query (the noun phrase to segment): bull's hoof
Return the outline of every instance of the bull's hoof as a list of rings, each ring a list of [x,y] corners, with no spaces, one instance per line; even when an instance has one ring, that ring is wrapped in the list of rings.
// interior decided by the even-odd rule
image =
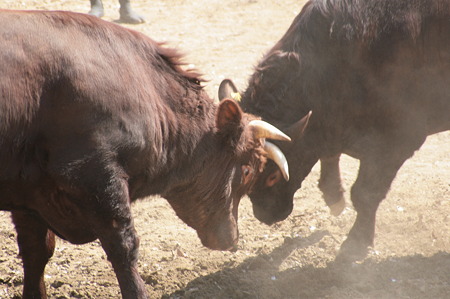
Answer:
[[[345,207],[345,199],[343,196],[339,201],[329,206],[330,212],[333,216],[338,216],[341,214]]]
[[[369,246],[362,243],[357,240],[349,239],[348,237],[341,246],[340,250],[335,260],[336,262],[349,263],[362,260],[367,256],[369,250],[368,249]]]

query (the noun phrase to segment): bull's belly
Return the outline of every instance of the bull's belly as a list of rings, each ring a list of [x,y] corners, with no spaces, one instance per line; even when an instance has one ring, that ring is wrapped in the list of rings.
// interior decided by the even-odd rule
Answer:
[[[94,241],[98,238],[91,223],[87,218],[90,218],[92,210],[83,209],[75,199],[68,196],[62,191],[58,190],[46,196],[39,196],[35,197],[32,204],[33,208],[46,222],[53,232],[61,238],[66,240],[74,244],[82,244]]]
[[[18,185],[13,182],[6,180],[0,180],[0,210],[7,211],[11,211],[17,209],[22,209],[26,208],[25,197],[25,190]]]
[[[39,190],[35,190],[9,182],[0,182],[0,210],[12,211],[17,210],[30,210],[36,212],[47,224],[52,231],[61,238],[66,240],[74,244],[82,244],[94,241],[98,238],[97,233],[94,232],[91,222],[86,219],[87,214],[91,215],[91,211],[84,210],[76,201],[68,196],[64,192],[56,190],[42,194]]]

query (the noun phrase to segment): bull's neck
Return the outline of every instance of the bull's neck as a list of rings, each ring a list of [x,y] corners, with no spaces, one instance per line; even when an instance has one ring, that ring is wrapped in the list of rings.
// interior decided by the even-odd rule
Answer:
[[[180,98],[178,104],[174,105],[169,105],[170,108],[166,110],[166,121],[162,130],[163,138],[163,146],[165,150],[164,154],[166,162],[165,168],[169,170],[171,175],[180,176],[185,168],[192,169],[196,169],[194,163],[200,162],[197,153],[203,147],[205,147],[205,143],[211,142],[215,133],[215,114],[216,106],[203,90],[186,91],[186,96]]]
[[[181,187],[191,181],[201,169],[207,157],[202,154],[212,152],[207,146],[213,146],[215,131],[215,116],[216,105],[208,98],[203,90],[198,90],[193,93],[187,92],[189,97],[170,98],[171,103],[166,103],[160,106],[158,112],[152,115],[148,132],[148,141],[147,150],[144,155],[148,165],[142,165],[140,174],[133,178],[133,197],[138,198],[158,194],[162,195],[170,192],[169,187]],[[183,102],[177,105],[174,101]]]

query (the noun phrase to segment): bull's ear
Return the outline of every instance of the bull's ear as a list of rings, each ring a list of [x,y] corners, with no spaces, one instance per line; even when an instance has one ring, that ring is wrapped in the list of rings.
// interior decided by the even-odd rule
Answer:
[[[232,80],[228,79],[224,79],[219,86],[218,95],[220,101],[227,98],[237,100],[237,98],[240,98],[239,93],[235,85]]]
[[[237,103],[233,100],[229,99],[226,99],[220,102],[216,116],[216,126],[219,133],[227,139],[233,142],[239,139],[243,129],[241,122],[243,113],[241,109]]]
[[[301,119],[289,127],[288,129],[284,130],[288,135],[292,137],[292,139],[297,139],[303,136],[305,130],[307,126],[312,113],[312,111],[309,111],[309,113]]]

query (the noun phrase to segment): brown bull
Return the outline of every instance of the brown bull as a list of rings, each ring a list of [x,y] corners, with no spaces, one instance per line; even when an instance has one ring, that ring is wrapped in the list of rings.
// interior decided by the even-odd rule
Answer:
[[[280,131],[250,115],[245,114],[233,100],[224,100],[218,106],[205,93],[196,74],[182,70],[179,55],[172,49],[163,47],[142,34],[88,15],[64,12],[0,11],[0,209],[11,211],[18,236],[18,242],[24,266],[24,298],[45,298],[44,269],[54,250],[55,234],[75,244],[80,244],[99,239],[116,273],[123,298],[146,298],[145,286],[136,269],[139,242],[133,223],[130,206],[133,201],[154,194],[165,196],[181,219],[196,230],[203,244],[212,249],[228,250],[234,247],[238,239],[237,208],[240,199],[252,184],[254,174],[262,170],[267,155],[264,146],[266,137],[287,139]]]
[[[417,151],[429,135],[450,129],[450,0],[317,0],[308,2],[281,39],[259,63],[242,98],[243,111],[255,114],[283,129],[293,139],[291,144],[280,144],[291,168],[291,178],[289,182],[283,179],[276,166],[270,163],[258,178],[250,195],[256,217],[267,224],[285,219],[292,211],[294,194],[319,158],[323,164],[320,186],[329,202],[342,198],[339,173],[339,157],[342,152],[360,160],[359,175],[351,190],[351,199],[358,216],[341,249],[340,258],[351,259],[363,257],[374,241],[376,210],[385,197],[401,165]]]

